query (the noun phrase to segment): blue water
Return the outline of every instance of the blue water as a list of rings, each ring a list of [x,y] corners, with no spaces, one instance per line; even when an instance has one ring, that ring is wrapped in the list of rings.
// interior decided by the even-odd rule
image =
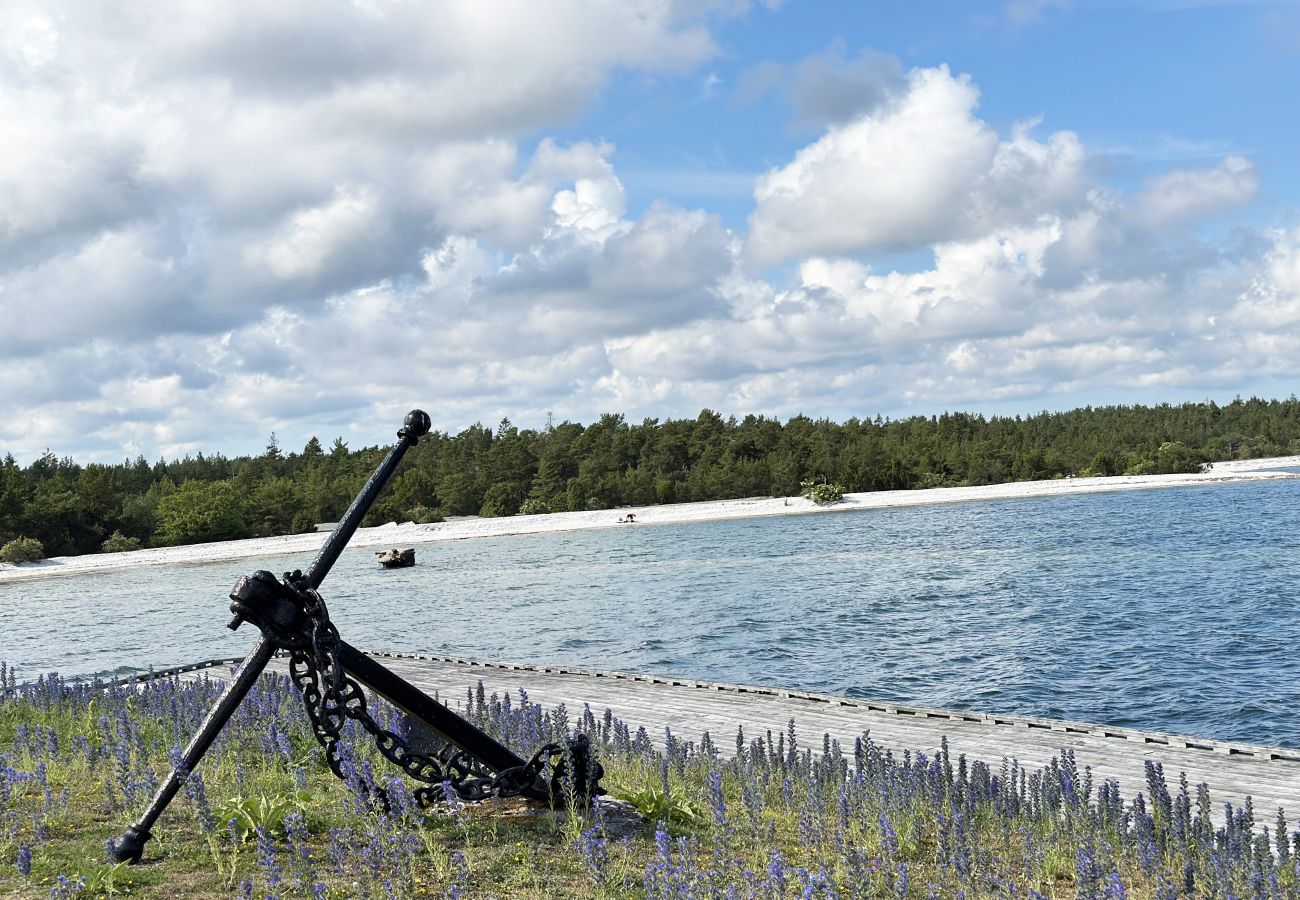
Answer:
[[[559,663],[791,687],[922,704],[1044,716],[1300,747],[1300,612],[1296,571],[1300,556],[1300,480],[934,506],[444,542],[422,546],[414,570],[382,571],[368,549],[345,553],[322,588],[342,635],[354,645],[523,662]],[[0,585],[1,653],[26,678],[54,669],[68,675],[121,673],[246,652],[256,637],[251,627],[229,632],[226,594],[240,574],[307,566],[311,553]]]

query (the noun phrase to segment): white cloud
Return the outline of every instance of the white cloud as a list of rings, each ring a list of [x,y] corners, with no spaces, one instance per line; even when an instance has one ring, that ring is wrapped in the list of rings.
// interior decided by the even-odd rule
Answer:
[[[716,215],[655,205],[638,221],[622,219],[623,193],[616,179],[576,183],[575,189],[557,192],[553,206],[553,220],[544,240],[514,258],[496,274],[482,279],[478,286],[483,297],[494,297],[494,303],[531,308],[526,320],[535,329],[536,337],[548,340],[618,335],[703,317],[722,305],[714,285],[733,268],[736,241],[726,233]]]
[[[1272,245],[1263,260],[1262,270],[1249,286],[1240,292],[1236,303],[1224,317],[1225,324],[1246,331],[1255,331],[1271,335],[1293,329],[1300,330],[1300,232],[1279,231],[1274,234]]]
[[[611,365],[624,381],[669,379],[674,396],[684,391],[729,398],[727,409],[785,414],[832,409],[838,416],[865,415],[915,404],[930,409],[1111,390],[1234,391],[1244,382],[1300,374],[1300,366],[1285,354],[1300,344],[1300,239],[1280,233],[1270,254],[1226,275],[1215,260],[1183,272],[1162,270],[1158,259],[1144,276],[1124,277],[1098,272],[1089,258],[1080,272],[1072,255],[1059,252],[1078,230],[1114,232],[1121,244],[1128,228],[1123,210],[1105,193],[1072,218],[1041,216],[1031,225],[1005,227],[984,236],[936,244],[934,266],[913,272],[877,271],[858,260],[811,257],[800,264],[794,286],[781,291],[751,277],[725,280],[728,315],[653,331],[606,345]]]
[[[293,212],[268,239],[245,249],[245,258],[255,265],[263,265],[276,277],[285,281],[316,278],[330,259],[335,258],[350,245],[374,238],[379,204],[374,192],[366,188],[354,189],[338,189],[330,202]]]
[[[1086,154],[1076,134],[1066,131],[1053,133],[1045,142],[1035,140],[1030,133],[1036,121],[1015,124],[1010,140],[999,142],[988,172],[983,173],[971,192],[969,218],[976,232],[1007,223],[1024,223],[1039,215],[1070,213],[1083,206],[1090,183],[1085,174]]]
[[[1197,220],[1241,207],[1253,199],[1260,184],[1256,167],[1243,156],[1227,156],[1216,168],[1204,170],[1182,170],[1163,174],[1153,179],[1137,199],[1137,215],[1146,226],[1153,229],[1162,229]]]
[[[428,406],[444,429],[502,417],[538,425],[546,412],[585,420],[612,408],[636,417],[689,415],[704,405],[737,413],[860,415],[1146,385],[1177,392],[1300,373],[1300,235],[1280,232],[1234,254],[1196,241],[1193,223],[1242,208],[1261,190],[1253,162],[1233,155],[1208,170],[1167,172],[1130,194],[1095,180],[1083,142],[1068,130],[1036,137],[1032,121],[999,132],[978,117],[975,83],[939,67],[900,74],[892,57],[831,51],[771,72],[804,123],[828,122],[825,132],[758,179],[748,233],[734,234],[713,211],[656,203],[641,180],[626,190],[614,146],[597,139],[554,140],[615,69],[632,67],[656,78],[715,56],[709,23],[748,8],[739,0],[703,5],[655,0],[485,4],[448,0],[438,14],[401,0],[203,6],[147,0],[119,10],[17,2],[0,7],[0,117],[0,449],[28,459],[47,447],[88,458],[259,449],[272,429],[292,448],[313,434],[385,441],[406,408]],[[881,254],[898,249],[911,254],[902,265]]]
[[[935,246],[933,266],[905,273],[833,256],[805,259],[784,287],[736,269],[733,242],[706,213],[658,208],[642,219],[623,219],[602,246],[577,238],[581,218],[562,226],[554,213],[538,246],[514,257],[489,250],[473,238],[451,237],[424,258],[425,279],[414,285],[383,284],[337,295],[309,315],[277,307],[219,339],[197,336],[166,340],[171,359],[157,360],[162,345],[100,344],[74,357],[84,376],[13,416],[8,446],[32,450],[76,440],[107,442],[125,454],[142,447],[150,453],[225,446],[231,433],[245,434],[255,447],[273,429],[292,447],[313,433],[330,436],[419,404],[434,408],[443,428],[508,416],[524,425],[547,412],[586,420],[609,408],[640,416],[687,415],[703,405],[738,413],[864,415],[908,407],[979,406],[1074,392],[1147,388],[1164,392],[1233,390],[1246,379],[1297,373],[1295,350],[1300,349],[1300,239],[1280,232],[1267,255],[1226,276],[1217,267],[1125,279],[1099,274],[1059,279],[1060,249],[1079,218],[1113,223],[1123,208],[1102,203],[1070,219],[1054,216]],[[48,372],[22,379],[20,366],[0,367],[5,390],[40,390]],[[58,422],[80,417],[87,435],[64,434]],[[182,357],[190,374],[170,377]],[[714,247],[692,264],[691,251]]]
[[[261,94],[294,102],[320,124],[351,123],[405,135],[465,135],[533,127],[571,112],[596,89],[612,68],[679,69],[709,57],[716,51],[708,31],[666,0],[593,3],[569,0],[540,4],[519,0],[446,0],[435,5],[400,2],[353,3],[342,0],[178,5],[159,1],[134,5],[135,15],[116,27],[112,21],[88,22],[88,27],[124,41],[128,29],[136,29],[136,41],[158,48],[137,63],[142,78],[167,81],[195,77],[227,82],[240,93]]]
[[[1007,17],[1014,25],[1022,26],[1034,23],[1041,20],[1050,9],[1068,9],[1072,7],[1074,0],[1008,0],[1004,7]]]
[[[952,78],[945,69],[914,71],[906,95],[887,108],[848,124],[831,128],[823,138],[798,152],[790,164],[761,176],[755,187],[756,210],[750,219],[749,252],[758,262],[769,262],[805,253],[835,253],[880,248],[914,246],[934,239],[981,173],[986,172],[998,145],[995,134],[971,115],[979,94],[969,80]]]
[[[4,258],[32,268],[91,244],[107,231],[176,228],[179,219],[201,222],[183,255],[209,293],[192,301],[259,309],[265,298],[239,299],[270,291],[281,280],[307,280],[328,292],[357,286],[357,279],[414,270],[423,246],[435,245],[449,233],[483,234],[507,249],[525,248],[546,217],[556,181],[581,177],[611,151],[599,145],[538,148],[535,169],[517,177],[515,136],[578,110],[614,70],[679,71],[715,54],[707,26],[666,0],[530,2],[447,0],[434,7],[398,2],[172,3],[149,0],[121,9],[17,1],[0,9],[0,30],[10,37],[0,60],[0,119],[6,123],[0,166],[0,247]],[[373,238],[359,258],[326,265],[326,257],[364,228]]]
[[[475,239],[452,235],[437,248],[428,252],[425,256],[422,263],[429,286],[432,290],[454,296],[468,296],[476,280],[496,270],[493,257]]]
[[[420,156],[413,165],[402,202],[426,209],[437,226],[445,232],[481,237],[504,249],[523,250],[540,237],[549,220],[557,186],[566,182],[586,191],[589,185],[613,180],[612,168],[606,158],[615,150],[608,144],[579,143],[563,148],[548,139],[541,142],[521,176],[514,174],[520,165],[517,145],[511,141],[490,139],[473,142],[460,141],[441,145]],[[622,214],[621,200],[615,216]]]
[[[1268,274],[1279,293],[1292,295],[1300,299],[1300,230],[1290,234],[1280,233],[1275,236],[1274,246],[1268,257]]]
[[[746,70],[741,75],[737,98],[743,103],[752,103],[771,90],[780,92],[793,108],[796,127],[820,127],[847,122],[872,111],[907,86],[898,57],[864,49],[853,59],[845,59],[843,42],[838,41],[823,52],[811,55],[790,66],[772,62],[761,63]]]
[[[0,353],[30,355],[56,347],[98,338],[140,339],[164,331],[187,331],[193,323],[193,310],[187,300],[187,274],[179,269],[160,235],[154,229],[126,228],[98,233],[92,238],[31,265],[0,270],[0,319],[6,323],[0,330]]]
[[[624,190],[618,179],[609,174],[602,178],[581,178],[576,181],[572,190],[562,190],[555,194],[551,206],[557,228],[573,230],[580,240],[602,246],[608,238],[626,229],[622,219],[626,209]]]
[[[1043,212],[1062,211],[1080,203],[1084,194],[1083,151],[1076,136],[1065,131],[1052,135],[1046,143],[1033,140],[1027,126],[1017,126],[1010,141],[1000,141],[993,130],[974,115],[979,93],[967,77],[954,77],[942,67],[910,72],[907,90],[892,102],[848,124],[831,127],[822,138],[799,151],[788,165],[766,173],[755,186],[756,209],[749,221],[748,256],[760,265],[808,254],[844,254],[915,248],[1026,221]]]

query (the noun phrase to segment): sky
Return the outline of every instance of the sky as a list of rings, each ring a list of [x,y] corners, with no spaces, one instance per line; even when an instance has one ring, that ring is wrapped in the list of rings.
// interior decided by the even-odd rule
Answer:
[[[813,0],[126,0],[0,0],[0,450],[26,464],[48,450],[81,462],[261,452],[273,431],[285,451],[341,436],[351,447],[389,443],[408,408],[424,408],[445,432],[508,418],[520,428],[621,412],[630,420],[694,417],[704,407],[735,416],[896,417],[956,410],[1006,416],[1097,405],[1290,396],[1300,374],[1300,3],[1239,0],[914,0],[908,3]]]

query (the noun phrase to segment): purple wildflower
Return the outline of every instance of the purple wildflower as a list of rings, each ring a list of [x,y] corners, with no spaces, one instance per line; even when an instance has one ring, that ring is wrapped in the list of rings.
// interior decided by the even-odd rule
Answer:
[[[308,845],[309,835],[302,813],[295,812],[287,815],[283,818],[286,848],[290,856],[290,864],[300,885],[310,884],[313,879],[313,857]]]
[[[217,821],[206,796],[204,783],[200,773],[195,772],[190,774],[185,782],[185,794],[194,806],[195,816],[204,832],[208,834],[214,833],[217,827]]]
[[[459,851],[454,851],[449,858],[452,882],[448,889],[448,895],[452,897],[459,897],[461,891],[468,882],[471,874],[469,864],[465,854]]]
[[[1118,872],[1111,872],[1107,877],[1104,883],[1101,896],[1105,900],[1128,900],[1129,895],[1122,882]]]
[[[464,828],[466,825],[465,804],[448,779],[439,784],[449,814],[458,827]]]
[[[63,874],[58,874],[56,881],[56,885],[50,894],[51,900],[69,900],[80,895],[85,886],[85,878],[80,876],[74,881]]]
[[[726,833],[731,830],[727,815],[727,809],[723,789],[723,777],[721,772],[711,769],[706,776],[709,798],[709,802],[715,824],[719,831]]]
[[[266,878],[268,891],[267,896],[268,900],[277,896],[275,889],[281,884],[283,871],[276,852],[275,843],[270,834],[263,828],[259,827],[256,831],[257,863]]]
[[[603,881],[606,869],[609,861],[608,842],[601,826],[596,824],[582,832],[575,841],[575,846],[588,869],[588,873],[598,885]]]

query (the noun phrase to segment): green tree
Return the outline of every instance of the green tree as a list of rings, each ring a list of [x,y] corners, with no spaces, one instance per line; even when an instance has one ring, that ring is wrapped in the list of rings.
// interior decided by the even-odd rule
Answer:
[[[174,545],[237,539],[251,536],[245,520],[244,502],[239,489],[231,481],[211,482],[188,481],[159,501],[157,509],[157,544]]]
[[[76,491],[81,508],[90,520],[102,527],[116,520],[120,512],[122,501],[115,470],[111,467],[102,465],[90,465],[81,470]]]
[[[412,466],[400,471],[372,508],[374,512],[373,521],[378,523],[429,520],[435,517],[438,500],[433,476],[426,470]]]
[[[22,472],[12,454],[7,454],[0,464],[0,542],[6,542],[18,536],[25,512],[28,494],[28,488]]]
[[[529,497],[543,502],[554,508],[568,508],[566,499],[560,499],[566,490],[569,480],[578,474],[578,454],[574,443],[583,431],[582,426],[567,421],[557,426],[553,425],[546,431],[540,446],[537,468],[529,493]]]
[[[48,556],[72,555],[81,552],[94,552],[103,534],[96,534],[83,512],[74,489],[76,483],[66,477],[52,477],[38,483],[26,509],[26,517],[30,534],[42,543]]]
[[[152,484],[142,493],[129,496],[124,499],[121,512],[122,530],[125,534],[144,540],[151,539],[158,527],[157,511],[160,500],[177,489],[175,483],[167,477]]]
[[[1293,396],[1283,400],[1237,399],[1228,404],[1087,407],[1070,411],[992,418],[958,412],[891,420],[878,416],[837,423],[798,415],[784,422],[750,414],[740,421],[707,409],[689,419],[646,419],[632,426],[618,413],[607,413],[589,425],[549,420],[542,431],[519,429],[504,418],[494,430],[477,425],[453,436],[435,431],[410,450],[392,485],[371,511],[366,523],[470,514],[509,514],[530,500],[530,509],[568,510],[798,492],[801,481],[826,481],[856,491],[987,483],[1088,474],[1195,471],[1210,461],[1300,452],[1300,400]],[[96,551],[111,532],[148,542],[278,533],[337,520],[384,454],[384,447],[351,449],[338,437],[326,452],[314,437],[300,453],[285,455],[273,434],[263,455],[230,459],[216,453],[150,463],[141,456],[116,466],[80,465],[47,451],[24,469],[10,454],[0,460],[0,545],[23,534],[41,541],[52,556]],[[171,502],[166,523],[158,517],[159,504],[183,482],[235,484],[242,516],[219,517],[219,524],[192,528]]]
[[[485,495],[479,514],[484,517],[496,517],[513,515],[518,512],[523,500],[514,483],[499,483],[489,488]]]
[[[244,518],[255,537],[292,534],[294,518],[301,508],[302,504],[300,491],[293,481],[286,477],[273,477],[258,485],[249,495],[245,505]]]

